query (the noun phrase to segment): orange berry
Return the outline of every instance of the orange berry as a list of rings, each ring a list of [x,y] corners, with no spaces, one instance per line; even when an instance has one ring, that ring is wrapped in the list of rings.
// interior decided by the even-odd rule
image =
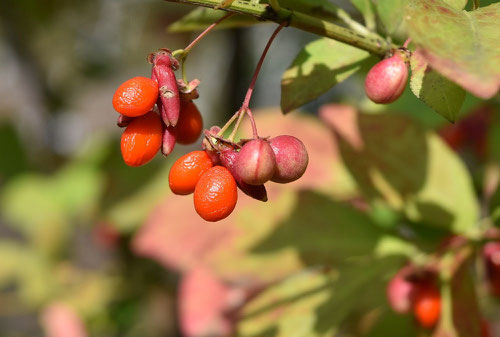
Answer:
[[[193,192],[201,176],[209,169],[213,166],[212,160],[205,151],[193,151],[179,158],[173,165],[170,170],[169,177],[169,184],[173,193],[181,195],[186,195]]]
[[[119,86],[114,95],[112,100],[113,106],[117,112],[129,117],[135,117],[143,115],[150,111],[154,106],[158,98],[158,83],[150,78],[142,77],[135,77],[126,81]]]
[[[204,173],[196,186],[194,193],[194,204],[196,212],[205,220],[213,222],[221,220],[230,215],[236,206],[238,195],[236,182],[229,170],[221,166],[214,166]]]
[[[416,292],[413,304],[413,310],[415,317],[422,327],[427,328],[432,328],[438,321],[440,316],[441,308],[441,297],[438,288],[433,285],[421,285]]]
[[[191,144],[197,141],[201,134],[203,127],[203,120],[201,115],[197,107],[192,101],[186,102],[181,102],[179,119],[175,128],[176,139],[178,143],[186,145]]]
[[[121,148],[122,156],[126,164],[130,166],[140,166],[145,164],[153,158],[160,149],[162,141],[162,124],[160,116],[154,112],[150,112],[145,115],[136,118],[131,121],[123,133],[121,139]]]

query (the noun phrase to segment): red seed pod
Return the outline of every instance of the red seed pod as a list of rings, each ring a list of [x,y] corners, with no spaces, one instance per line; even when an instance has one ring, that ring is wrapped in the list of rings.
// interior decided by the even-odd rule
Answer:
[[[162,140],[162,144],[161,151],[164,156],[168,156],[173,150],[175,146],[176,142],[176,136],[171,127],[164,127],[163,131]]]
[[[274,153],[276,160],[276,170],[271,180],[271,181],[279,183],[288,183],[299,179],[304,173],[307,168],[309,158],[307,151],[303,143],[295,137],[287,135],[281,135],[269,140],[269,143]]]
[[[117,120],[117,126],[123,128],[121,127],[126,127],[130,124],[129,123],[135,118],[126,116],[120,114]]]
[[[250,185],[242,181],[241,177],[239,177],[235,170],[235,167],[238,156],[238,152],[233,149],[229,147],[224,147],[220,153],[220,160],[221,164],[229,170],[235,179],[239,188],[243,192],[247,195],[257,200],[265,202],[268,200],[267,195],[266,189],[264,185]]]
[[[391,280],[388,285],[386,290],[386,294],[389,304],[394,311],[402,314],[410,312],[412,305],[412,299],[415,287],[414,283],[406,279],[407,274],[410,272],[410,268],[405,267],[398,272]]]
[[[166,126],[175,126],[179,118],[180,108],[180,102],[179,93],[175,76],[171,55],[165,51],[157,52],[152,59],[153,66],[151,78],[158,82],[160,102],[159,108],[163,121]]]
[[[199,98],[199,94],[197,88],[200,83],[199,79],[195,79],[189,82],[190,83],[185,83],[183,79],[178,79],[177,82],[178,87],[180,95],[180,98],[182,102],[188,102]]]
[[[397,51],[392,57],[385,59],[374,65],[368,73],[365,80],[365,91],[367,96],[374,102],[380,104],[386,104],[391,103],[398,99],[405,89],[408,77],[408,67],[405,61],[405,57],[403,53]]]
[[[441,295],[438,287],[433,283],[427,283],[425,282],[418,285],[415,289],[415,293],[413,301],[413,312],[416,319],[421,326],[425,328],[431,328],[435,326],[439,320],[441,311]]]
[[[488,242],[483,248],[483,253],[482,253],[485,264],[486,273],[487,281],[489,285],[490,291],[494,296],[500,297],[500,242]]]
[[[263,139],[254,139],[244,144],[239,153],[235,165],[235,170],[238,176],[246,183],[252,185],[260,185],[270,180],[274,174],[276,169],[276,159],[273,150],[267,141]]]

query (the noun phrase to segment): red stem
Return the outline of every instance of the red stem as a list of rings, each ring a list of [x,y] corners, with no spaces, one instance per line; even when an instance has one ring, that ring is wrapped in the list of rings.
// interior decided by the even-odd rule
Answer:
[[[218,20],[209,26],[197,37],[184,49],[187,53],[188,52],[207,34],[215,27],[221,22],[230,17],[234,15],[236,13],[228,13],[223,17]]]
[[[409,38],[404,42],[403,47],[403,48],[407,49],[409,44],[410,44],[412,40],[413,39]]]
[[[287,23],[281,23],[273,33],[268,42],[262,54],[258,63],[245,97],[244,101],[239,111],[246,111],[250,119],[252,126],[254,138],[258,138],[258,134],[254,118],[252,113],[249,108],[249,104],[253,91],[258,76],[264,60],[271,45],[273,41],[277,35],[285,25]]]

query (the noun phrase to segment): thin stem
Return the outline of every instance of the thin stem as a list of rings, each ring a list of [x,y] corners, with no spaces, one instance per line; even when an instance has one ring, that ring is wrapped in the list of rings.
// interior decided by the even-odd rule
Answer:
[[[336,40],[367,51],[375,55],[384,56],[392,49],[396,49],[397,47],[380,38],[376,38],[372,36],[365,36],[354,31],[354,30],[340,26],[313,16],[281,7],[278,12],[273,11],[269,11],[269,5],[265,4],[253,4],[242,1],[236,1],[223,10],[254,17],[262,21],[272,21],[278,23],[287,22],[289,26],[321,36],[331,38]],[[220,0],[164,0],[170,2],[182,3],[211,8],[215,8],[220,2]]]
[[[480,6],[480,0],[473,0],[473,8],[471,9],[475,10],[479,8]]]
[[[403,47],[403,48],[407,49],[412,40],[413,39],[409,38],[404,42]]]
[[[262,66],[264,60],[272,43],[277,35],[285,25],[285,23],[281,23],[276,29],[273,33],[268,41],[264,50],[260,58],[248,89],[243,103],[239,111],[245,111],[248,115],[250,119],[252,125],[253,135],[254,138],[258,138],[258,133],[255,121],[252,113],[249,107],[249,103],[252,96],[255,85],[257,79]]]
[[[218,20],[209,26],[188,45],[184,50],[186,54],[205,36],[214,28],[220,23],[226,19],[234,15],[236,13],[228,13],[223,17]]]
[[[283,22],[273,33],[268,41],[266,46],[262,54],[258,63],[255,71],[252,78],[250,85],[248,89],[243,103],[241,109],[246,110],[248,109],[250,100],[253,93],[253,90],[257,79],[264,60],[271,45],[273,41],[277,35],[285,25]]]
[[[235,136],[238,130],[242,120],[244,116],[247,112],[247,110],[240,109],[237,114],[238,115],[238,119],[235,126],[232,131],[228,139],[231,142],[233,142]]]
[[[235,120],[239,115],[239,111],[237,111],[226,123],[217,134],[217,136],[222,136],[228,128]]]

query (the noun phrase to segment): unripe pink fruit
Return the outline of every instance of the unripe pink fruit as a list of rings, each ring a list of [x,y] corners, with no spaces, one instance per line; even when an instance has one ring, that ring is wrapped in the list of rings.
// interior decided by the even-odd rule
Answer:
[[[237,174],[242,180],[244,182],[251,185],[260,185],[270,180],[274,174],[276,169],[276,159],[273,150],[267,141],[262,139],[254,139],[244,144],[239,153],[236,161],[235,170]]]
[[[392,103],[400,97],[406,86],[408,75],[408,68],[402,55],[400,52],[396,52],[392,57],[385,59],[374,65],[368,73],[365,80],[365,91],[367,96],[375,103],[384,104]]]
[[[404,314],[410,312],[412,305],[412,298],[415,286],[413,283],[405,279],[405,269],[402,269],[392,278],[387,287],[386,293],[389,304],[395,312]]]
[[[230,171],[236,181],[238,186],[242,192],[251,197],[264,202],[268,201],[266,189],[264,185],[250,185],[242,181],[241,176],[240,178],[235,169],[237,159],[239,153],[233,149],[228,147],[226,147],[221,150],[220,155],[220,163]]]
[[[303,143],[295,137],[287,135],[282,135],[269,139],[269,143],[274,153],[276,160],[276,169],[271,181],[279,183],[288,183],[297,180],[303,175],[307,167],[309,158],[307,151]]]

